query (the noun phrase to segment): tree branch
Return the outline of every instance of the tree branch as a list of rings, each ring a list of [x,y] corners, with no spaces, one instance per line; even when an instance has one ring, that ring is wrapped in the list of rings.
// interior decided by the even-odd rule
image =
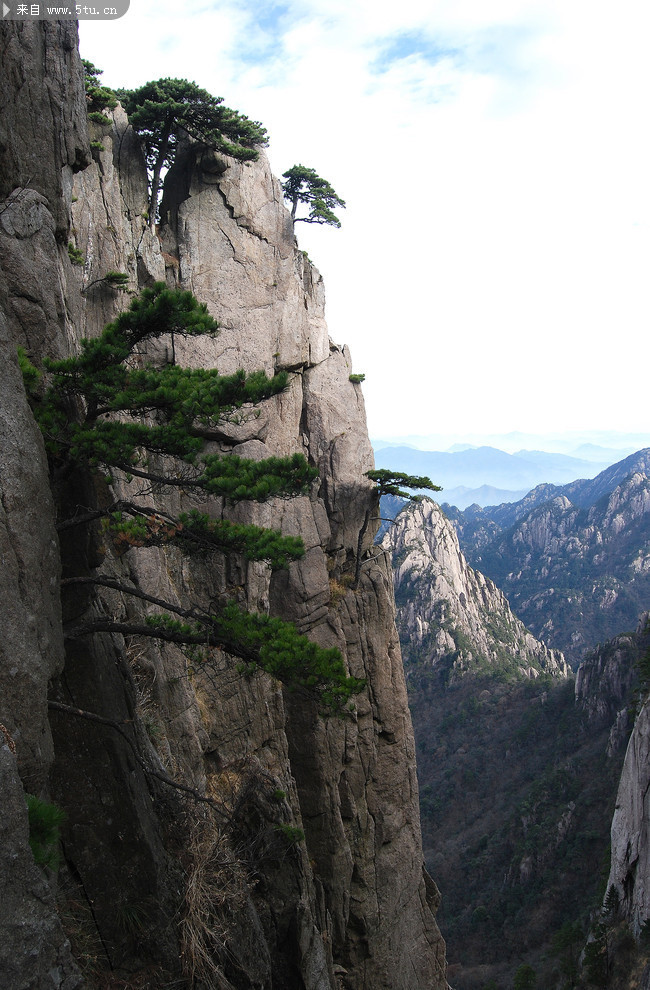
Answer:
[[[196,801],[210,805],[225,821],[231,821],[231,816],[213,799],[202,795],[195,789],[175,781],[167,774],[148,766],[133,742],[121,727],[126,724],[133,724],[132,720],[120,723],[112,719],[81,709],[50,700],[47,706],[52,710],[58,711],[111,727],[123,737],[136,757],[144,773],[190,796]]]
[[[134,635],[157,639],[179,645],[192,645],[212,647],[251,663],[258,665],[260,659],[258,651],[231,639],[218,628],[218,618],[190,609],[185,609],[109,578],[100,577],[77,577],[65,579],[61,582],[62,586],[74,584],[92,584],[108,587],[148,602],[191,622],[204,626],[205,631],[188,632],[170,629],[160,626],[122,622],[107,618],[100,618],[83,623],[64,633],[66,639],[72,640],[99,632],[104,632],[130,636]]]
[[[140,599],[163,608],[185,618],[201,621],[202,616],[192,610],[184,609],[169,602],[147,594],[139,589],[125,585],[114,579],[100,576],[83,576],[67,578],[61,581],[61,587],[76,584],[91,584],[111,588],[117,591]]]

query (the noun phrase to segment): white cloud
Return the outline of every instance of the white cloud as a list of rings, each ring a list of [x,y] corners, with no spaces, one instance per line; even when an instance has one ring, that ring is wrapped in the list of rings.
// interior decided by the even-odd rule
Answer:
[[[212,4],[189,0],[181,7],[166,0],[138,0],[121,21],[81,24],[82,54],[104,69],[107,85],[131,87],[164,75],[189,77],[269,128],[271,161],[278,174],[297,161],[318,169],[347,201],[342,230],[297,228],[300,241],[325,274],[331,336],[351,345],[356,366],[368,375],[364,387],[371,431],[374,435],[465,431],[564,428],[644,429],[649,424],[642,382],[631,388],[638,365],[644,365],[650,305],[647,283],[650,260],[650,150],[646,132],[650,69],[644,48],[646,13],[644,0],[620,0],[615,9],[599,0],[404,0],[334,0]]]

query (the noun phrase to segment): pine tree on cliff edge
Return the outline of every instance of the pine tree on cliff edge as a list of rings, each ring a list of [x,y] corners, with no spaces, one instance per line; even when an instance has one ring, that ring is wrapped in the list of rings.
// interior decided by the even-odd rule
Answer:
[[[147,164],[151,174],[151,184],[149,204],[149,222],[152,227],[156,221],[162,170],[173,164],[179,138],[184,133],[212,148],[243,162],[257,160],[258,148],[267,144],[266,129],[260,124],[223,105],[223,99],[212,95],[185,79],[163,78],[148,83],[134,90],[118,90],[117,94],[128,115],[130,124],[143,140]]]
[[[295,165],[284,173],[282,177],[286,180],[282,185],[284,198],[291,203],[291,217],[294,223],[299,222],[326,224],[340,228],[341,224],[333,211],[337,207],[345,208],[345,201],[338,196],[329,182],[317,174],[315,170],[301,165]],[[309,212],[307,216],[301,217],[297,216],[298,204],[303,204],[309,207]]]

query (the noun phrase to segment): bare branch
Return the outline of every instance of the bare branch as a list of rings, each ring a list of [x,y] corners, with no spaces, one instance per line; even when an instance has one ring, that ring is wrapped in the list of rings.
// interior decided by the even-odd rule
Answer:
[[[136,757],[144,773],[190,796],[198,802],[207,804],[211,807],[226,821],[230,822],[232,818],[214,799],[202,795],[195,789],[177,782],[162,771],[157,770],[149,766],[138,751],[133,741],[122,728],[123,725],[132,725],[133,721],[118,722],[112,719],[81,709],[50,700],[47,706],[52,710],[58,711],[111,727],[123,737]]]

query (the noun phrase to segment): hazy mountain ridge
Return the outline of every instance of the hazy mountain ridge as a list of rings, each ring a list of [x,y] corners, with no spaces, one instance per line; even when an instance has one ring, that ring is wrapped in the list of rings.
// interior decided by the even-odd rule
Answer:
[[[476,521],[490,520],[497,523],[502,530],[512,525],[537,506],[558,496],[566,496],[575,506],[590,507],[602,496],[610,493],[633,473],[640,473],[650,477],[650,448],[644,448],[609,466],[592,478],[581,478],[560,486],[547,482],[541,483],[531,490],[520,500],[514,503],[508,502],[482,507],[478,504],[467,507],[461,515],[454,506],[443,501],[442,505],[446,513],[458,523],[457,528],[469,520]]]
[[[595,461],[604,456],[607,462],[613,463],[648,445],[650,438],[648,431],[631,433],[614,430],[589,430],[564,430],[560,432],[553,431],[542,433],[537,432],[511,431],[506,433],[464,432],[459,436],[458,432],[444,433],[414,434],[372,438],[373,447],[377,450],[383,447],[406,446],[421,450],[430,450],[446,451],[468,449],[472,447],[489,446],[513,453],[523,449],[553,451],[581,457],[595,453]]]
[[[494,504],[496,500],[507,502],[517,501],[539,483],[565,484],[578,477],[593,477],[611,462],[607,451],[588,460],[560,453],[522,449],[512,454],[491,446],[471,447],[447,451],[425,451],[402,445],[375,448],[376,465],[410,474],[427,475],[437,484],[442,485],[444,501],[462,508],[475,502],[481,505]]]

